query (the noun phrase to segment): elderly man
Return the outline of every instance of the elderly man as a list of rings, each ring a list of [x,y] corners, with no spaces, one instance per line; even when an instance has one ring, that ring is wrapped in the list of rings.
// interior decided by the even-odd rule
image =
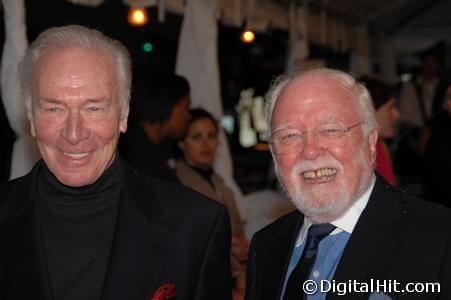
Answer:
[[[231,293],[229,258],[230,234],[227,214],[224,208],[198,194],[177,185],[151,178],[133,170],[117,157],[116,148],[120,133],[126,131],[131,77],[130,60],[126,49],[119,43],[95,31],[79,26],[67,26],[47,30],[31,45],[20,65],[20,77],[24,93],[32,134],[35,138],[42,158],[28,175],[8,183],[0,188],[0,299],[122,299],[230,299]]]
[[[451,215],[448,210],[408,196],[392,187],[374,173],[375,151],[378,133],[374,110],[367,90],[350,76],[340,71],[328,69],[314,69],[300,73],[283,76],[277,80],[267,95],[268,105],[268,115],[271,131],[271,149],[275,162],[278,178],[298,210],[276,221],[256,234],[252,241],[249,260],[246,299],[335,299],[344,295],[346,299],[414,299],[451,299]],[[410,293],[415,287],[406,283],[417,283],[417,293]],[[430,284],[426,293],[426,282]]]

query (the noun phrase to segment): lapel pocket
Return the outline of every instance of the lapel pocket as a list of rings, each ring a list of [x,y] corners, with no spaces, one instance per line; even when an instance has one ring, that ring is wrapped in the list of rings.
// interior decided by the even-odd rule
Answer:
[[[150,300],[176,300],[177,295],[176,291],[176,287],[175,284],[170,283],[166,283],[162,285],[156,290],[154,292],[149,299]]]

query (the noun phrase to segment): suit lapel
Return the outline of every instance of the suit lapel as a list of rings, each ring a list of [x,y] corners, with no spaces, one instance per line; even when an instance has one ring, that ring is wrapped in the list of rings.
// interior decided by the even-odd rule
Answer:
[[[10,216],[14,216],[14,219],[9,221],[12,225],[8,231],[2,231],[1,242],[6,243],[0,247],[5,250],[5,264],[8,268],[7,279],[5,289],[9,293],[15,297],[11,299],[25,299],[29,298],[38,299],[53,299],[50,283],[42,235],[42,228],[39,215],[40,211],[37,207],[33,178],[36,178],[36,173],[42,164],[37,163],[32,172],[23,178],[23,182],[16,185],[8,196],[7,200],[10,204],[7,208],[3,207],[3,211]]]
[[[303,217],[300,213],[296,212],[290,216],[291,219],[274,234],[270,242],[267,250],[262,259],[263,265],[261,272],[262,276],[261,285],[261,299],[279,299],[281,294],[286,272],[288,267],[292,251],[294,248],[298,233],[303,223]]]
[[[335,282],[346,282],[349,280],[355,280],[358,282],[369,282],[371,278],[377,278],[387,262],[387,257],[397,245],[398,241],[399,233],[396,225],[401,221],[403,213],[402,208],[402,204],[397,198],[393,196],[392,189],[386,182],[378,178],[366,208],[364,209],[347,244],[334,276]],[[339,295],[331,294],[326,299],[336,299]]]
[[[102,299],[148,299],[151,293],[156,289],[160,272],[165,260],[165,254],[168,241],[172,235],[174,225],[166,219],[162,208],[143,177],[122,164],[124,170],[123,179],[125,183],[121,195],[114,237],[112,244],[108,269],[105,279]]]

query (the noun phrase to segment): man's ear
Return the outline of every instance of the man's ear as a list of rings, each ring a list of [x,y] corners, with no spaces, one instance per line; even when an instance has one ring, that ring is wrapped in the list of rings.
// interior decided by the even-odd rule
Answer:
[[[124,117],[120,119],[120,124],[119,128],[121,133],[125,133],[127,130],[128,122],[128,118]]]
[[[30,130],[31,136],[35,138],[36,137],[36,133],[34,124],[31,120],[30,122]]]
[[[378,131],[379,130],[375,129],[369,134],[368,138],[368,142],[371,153],[371,157],[374,164],[376,157],[376,146],[378,139]]]
[[[125,133],[127,131],[128,123],[129,110],[129,106],[125,107],[127,108],[122,108],[126,111],[122,112],[121,113],[121,117],[119,126],[120,130],[120,132]]]
[[[34,123],[34,118],[33,120],[32,112],[29,110],[27,110],[27,118],[30,125],[30,132],[31,136],[35,138],[36,136],[36,131]]]

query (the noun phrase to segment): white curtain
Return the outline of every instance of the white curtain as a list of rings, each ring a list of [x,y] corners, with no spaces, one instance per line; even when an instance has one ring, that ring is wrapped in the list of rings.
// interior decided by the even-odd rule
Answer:
[[[157,2],[157,0],[122,0],[123,3],[131,7],[144,7],[155,6]]]
[[[4,10],[5,30],[5,40],[1,63],[1,88],[2,98],[8,120],[17,137],[13,147],[10,177],[12,179],[26,174],[32,167],[35,162],[39,157],[33,138],[30,135],[28,122],[26,116],[25,107],[18,80],[17,66],[19,61],[24,54],[27,44],[25,20],[25,11],[24,0],[2,0]]]
[[[201,107],[212,113],[219,122],[223,115],[221,95],[220,94],[220,82],[217,52],[217,43],[218,35],[217,31],[216,8],[217,1],[207,0],[188,0],[186,7],[179,42],[176,66],[176,73],[185,77],[189,82],[191,87],[192,107]],[[223,178],[228,186],[234,191],[238,205],[242,211],[242,195],[240,190],[233,178],[233,173],[231,156],[226,137],[222,130],[220,133],[220,142],[214,168]]]
[[[287,70],[295,70],[300,68],[303,60],[309,56],[308,34],[307,17],[308,13],[305,8],[301,7],[297,8],[295,2],[291,2],[289,12],[289,50],[287,62]]]
[[[66,0],[74,4],[82,5],[91,6],[95,7],[101,5],[106,0]]]

